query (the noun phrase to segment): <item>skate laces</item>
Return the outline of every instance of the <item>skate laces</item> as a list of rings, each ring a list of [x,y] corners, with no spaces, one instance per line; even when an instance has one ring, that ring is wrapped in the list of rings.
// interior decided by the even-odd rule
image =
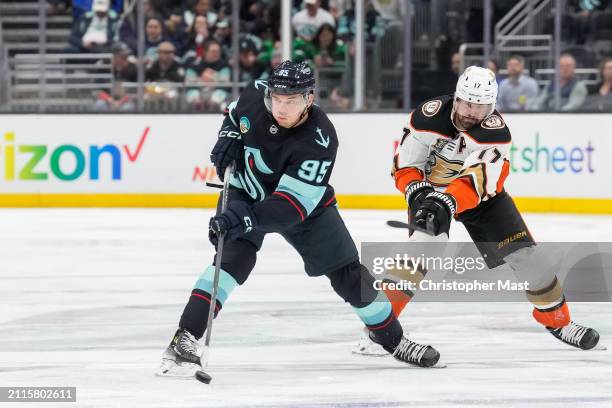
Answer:
[[[566,326],[560,329],[559,334],[562,340],[573,343],[574,344],[579,345],[585,333],[587,332],[588,328],[577,324],[572,321]]]
[[[400,343],[393,352],[393,356],[399,358],[404,361],[420,362],[420,361],[428,347],[427,345],[422,345],[414,342],[410,340],[405,337],[403,337]]]
[[[198,351],[197,340],[191,333],[185,330],[180,337],[179,341],[179,345],[182,351],[195,355],[198,355]]]

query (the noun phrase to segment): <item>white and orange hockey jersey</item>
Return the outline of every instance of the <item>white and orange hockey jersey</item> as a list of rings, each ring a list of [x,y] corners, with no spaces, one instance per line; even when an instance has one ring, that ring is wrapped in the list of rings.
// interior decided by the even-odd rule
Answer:
[[[404,129],[404,134],[395,152],[392,173],[397,188],[405,194],[407,186],[414,181],[426,180],[433,185],[436,190],[452,195],[457,203],[457,214],[475,207],[502,191],[504,182],[509,173],[509,163],[507,156],[511,146],[511,135],[501,115],[496,111],[480,123],[468,131],[460,132],[453,125],[451,119],[453,96],[447,95],[430,100],[422,104],[410,114],[408,122]]]

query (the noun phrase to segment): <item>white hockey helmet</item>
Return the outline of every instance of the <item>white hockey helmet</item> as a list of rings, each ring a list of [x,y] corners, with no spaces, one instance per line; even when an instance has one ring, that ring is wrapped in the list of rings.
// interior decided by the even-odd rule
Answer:
[[[491,114],[493,111],[497,100],[498,88],[494,73],[490,70],[486,68],[475,66],[469,66],[460,76],[456,86],[455,97],[467,102],[478,104],[492,105]]]

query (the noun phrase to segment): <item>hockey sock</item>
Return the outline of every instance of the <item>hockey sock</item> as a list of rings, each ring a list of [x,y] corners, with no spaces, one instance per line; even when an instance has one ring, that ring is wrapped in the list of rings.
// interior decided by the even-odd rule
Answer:
[[[211,294],[213,290],[214,266],[210,265],[206,269],[200,276],[193,289],[190,297],[181,317],[179,326],[186,329],[198,339],[202,337],[206,328],[211,299]],[[220,271],[218,288],[214,316],[216,317],[229,295],[238,284],[234,278],[227,272],[222,269]]]
[[[413,283],[414,287],[418,287],[420,283],[427,273],[427,272],[423,267],[415,268],[411,265],[403,263],[390,270],[386,271],[383,283],[393,282],[408,281]],[[392,305],[393,313],[398,318],[405,307],[413,297],[414,293],[408,289],[401,290],[399,289],[387,289],[386,285],[384,285],[384,290],[388,298]]]
[[[370,331],[374,341],[386,347],[395,348],[401,340],[403,334],[403,330],[397,318],[393,312],[391,303],[387,298],[384,292],[379,292],[378,297],[367,306],[360,308],[354,307],[355,311],[366,326]]]
[[[569,309],[564,298],[562,302],[552,307],[545,309],[541,309],[536,306],[533,310],[533,317],[540,323],[546,327],[551,328],[560,328],[569,324],[571,319]]]
[[[556,277],[555,277],[550,285],[542,289],[536,290],[531,290],[527,291],[527,298],[534,305],[533,316],[538,322],[547,327],[554,328],[562,327],[568,324],[571,320],[569,310],[564,297],[563,290]]]
[[[391,290],[385,288],[384,290],[392,306],[393,314],[398,318],[405,307],[409,303],[413,296],[413,293],[409,290]],[[383,280],[383,283],[388,282],[387,280]]]

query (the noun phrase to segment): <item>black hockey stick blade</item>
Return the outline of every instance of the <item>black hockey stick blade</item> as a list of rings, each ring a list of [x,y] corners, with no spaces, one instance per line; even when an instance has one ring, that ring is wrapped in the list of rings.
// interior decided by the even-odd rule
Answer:
[[[214,181],[206,181],[206,186],[214,188],[222,189],[223,188],[223,184],[220,184]]]
[[[407,229],[411,229],[415,231],[419,231],[432,236],[436,236],[435,235],[432,231],[434,226],[430,226],[430,229],[425,229],[421,227],[414,224],[395,220],[389,220],[385,222],[389,226],[395,228]],[[428,221],[428,226],[430,225],[430,221]]]
[[[409,224],[405,222],[394,220],[387,220],[386,223],[389,226],[393,228],[397,228],[406,229],[410,228]]]

